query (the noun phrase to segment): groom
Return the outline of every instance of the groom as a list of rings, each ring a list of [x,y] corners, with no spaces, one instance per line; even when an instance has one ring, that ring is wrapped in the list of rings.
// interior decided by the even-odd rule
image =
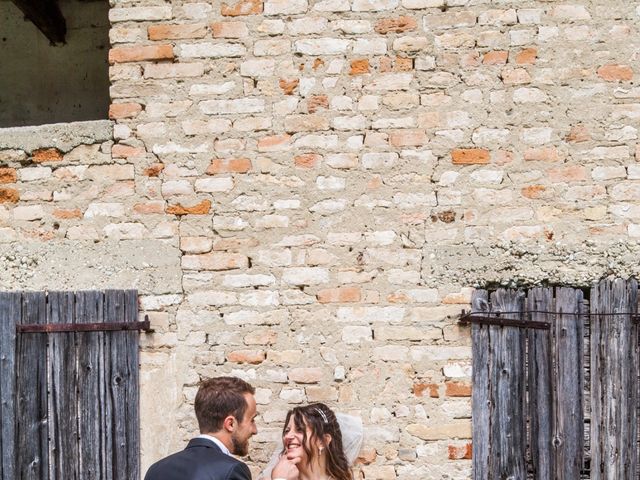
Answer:
[[[145,476],[145,480],[251,480],[251,474],[248,466],[231,455],[247,456],[250,437],[258,433],[254,418],[257,416],[254,386],[236,377],[216,377],[202,382],[195,398],[195,412],[201,434],[191,440],[183,451],[171,455],[152,465]]]

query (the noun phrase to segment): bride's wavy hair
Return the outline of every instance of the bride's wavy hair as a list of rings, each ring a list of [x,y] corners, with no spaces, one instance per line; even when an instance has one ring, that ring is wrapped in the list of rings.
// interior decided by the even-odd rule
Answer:
[[[318,453],[314,449],[308,447],[315,439],[323,440],[326,434],[331,435],[331,440],[325,448],[326,454],[326,464],[327,474],[335,480],[353,480],[353,476],[344,453],[342,436],[338,422],[333,411],[323,403],[316,403],[305,406],[297,407],[289,411],[287,415],[283,432],[283,438],[287,427],[292,416],[297,430],[303,433],[303,442],[302,446],[311,464]],[[310,430],[310,436],[307,442],[307,425]]]

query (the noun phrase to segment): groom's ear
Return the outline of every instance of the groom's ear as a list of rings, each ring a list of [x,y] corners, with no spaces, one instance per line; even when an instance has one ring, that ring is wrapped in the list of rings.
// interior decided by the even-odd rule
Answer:
[[[235,417],[231,415],[229,415],[224,419],[223,424],[223,429],[228,432],[230,433],[234,431],[236,426],[237,421]]]

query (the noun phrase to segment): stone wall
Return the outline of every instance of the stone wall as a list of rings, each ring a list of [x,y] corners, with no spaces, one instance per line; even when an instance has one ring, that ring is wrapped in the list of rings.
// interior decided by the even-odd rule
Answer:
[[[141,335],[143,469],[159,457],[181,447],[196,430],[191,407],[200,376],[236,374],[256,384],[260,414],[251,462],[256,473],[267,459],[288,407],[319,400],[364,418],[367,438],[359,468],[367,479],[461,479],[470,477],[470,342],[468,330],[456,327],[456,315],[467,306],[474,285],[561,283],[582,286],[606,275],[637,276],[640,228],[640,168],[636,162],[640,95],[632,68],[637,58],[639,2],[583,2],[452,0],[251,0],[218,2],[139,0],[113,0],[110,61],[113,139],[84,138],[76,145],[51,134],[38,145],[12,145],[0,136],[0,226],[3,288],[138,288],[157,333]]]

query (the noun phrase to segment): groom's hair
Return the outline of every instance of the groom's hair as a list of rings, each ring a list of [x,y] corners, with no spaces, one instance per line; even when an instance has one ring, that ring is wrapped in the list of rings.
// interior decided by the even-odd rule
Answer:
[[[244,394],[254,394],[255,390],[253,386],[238,377],[215,377],[201,381],[195,400],[195,411],[201,433],[211,433],[219,431],[223,425],[224,419],[230,415],[242,423],[247,406]]]

